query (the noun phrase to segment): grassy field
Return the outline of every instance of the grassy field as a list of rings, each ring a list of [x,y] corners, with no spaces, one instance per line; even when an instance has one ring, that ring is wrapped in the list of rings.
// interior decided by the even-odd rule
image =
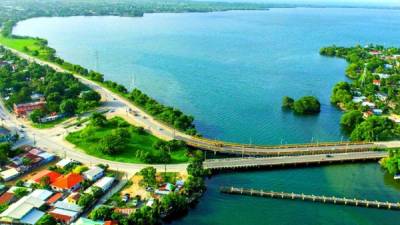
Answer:
[[[50,49],[43,42],[43,40],[32,38],[27,38],[23,37],[19,38],[13,38],[5,37],[2,35],[0,35],[0,44],[1,44],[10,48],[12,48],[25,53],[39,58],[45,60],[47,60],[51,54]]]
[[[99,144],[99,140],[103,137],[111,134],[113,130],[114,130],[118,127],[114,125],[101,128],[94,128],[89,126],[79,131],[71,133],[66,137],[66,140],[74,144],[79,148],[83,150],[88,154],[96,157],[114,161],[130,163],[145,163],[141,159],[137,157],[137,152],[141,150],[152,153],[159,151],[152,146],[156,143],[159,139],[151,134],[138,132],[134,127],[130,125],[129,129],[131,136],[127,145],[126,149],[116,155],[109,155],[105,154],[98,150]],[[186,150],[182,149],[171,152],[172,163],[183,163],[188,161],[188,157],[186,155]],[[82,133],[89,132],[90,134],[90,138],[82,138]],[[111,118],[110,121],[125,121],[119,117]],[[87,131],[90,129],[92,131]]]

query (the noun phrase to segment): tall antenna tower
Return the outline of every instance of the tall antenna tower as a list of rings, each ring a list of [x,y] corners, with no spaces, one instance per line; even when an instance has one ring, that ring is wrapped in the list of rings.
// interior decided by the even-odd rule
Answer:
[[[95,56],[96,64],[95,66],[96,72],[99,72],[99,57],[97,49],[95,52]]]
[[[363,73],[360,77],[360,81],[362,86],[364,86],[365,81],[367,73],[367,63],[364,64],[364,69]]]
[[[129,86],[130,90],[132,90],[136,88],[135,84],[136,86],[136,76],[137,75],[133,74],[133,77],[131,73],[130,78],[130,82]]]

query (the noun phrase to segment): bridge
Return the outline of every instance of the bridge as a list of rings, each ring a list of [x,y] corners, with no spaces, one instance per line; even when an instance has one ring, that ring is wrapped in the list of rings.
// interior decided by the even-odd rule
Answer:
[[[293,193],[278,192],[249,189],[240,188],[232,187],[221,187],[220,190],[222,193],[236,195],[242,195],[262,197],[268,198],[300,200],[305,201],[324,203],[329,204],[336,204],[353,206],[360,207],[366,207],[382,209],[387,209],[400,210],[400,203],[387,202],[366,200],[361,200],[353,198],[334,197],[334,196],[330,197],[314,195],[299,194]]]
[[[205,169],[209,169],[214,171],[223,170],[234,170],[247,169],[268,168],[274,167],[297,166],[314,165],[325,164],[340,163],[360,161],[376,161],[388,155],[387,151],[366,151],[364,152],[358,152],[342,153],[332,154],[324,155],[326,154],[311,155],[291,156],[269,157],[255,157],[237,158],[217,159],[213,159],[205,160],[203,165]]]
[[[293,156],[311,154],[309,155],[318,154],[329,154],[353,152],[362,152],[384,147],[384,146],[370,142],[338,142],[318,143],[308,144],[286,145],[268,146],[239,144],[216,141],[195,137],[188,138],[178,137],[177,139],[183,140],[190,146],[216,153],[221,153],[246,156]]]

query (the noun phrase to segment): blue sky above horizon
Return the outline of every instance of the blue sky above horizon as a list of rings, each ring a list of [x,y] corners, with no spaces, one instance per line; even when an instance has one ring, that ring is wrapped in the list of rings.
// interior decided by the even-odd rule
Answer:
[[[358,6],[362,5],[369,6],[400,6],[400,0],[213,0],[215,1],[236,2],[257,2],[268,3],[299,4],[305,4],[326,5],[339,5]]]

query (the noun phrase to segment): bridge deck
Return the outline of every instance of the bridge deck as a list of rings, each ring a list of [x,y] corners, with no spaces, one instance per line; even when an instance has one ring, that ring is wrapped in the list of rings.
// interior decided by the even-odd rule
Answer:
[[[299,145],[281,146],[259,146],[239,145],[215,144],[202,141],[204,140],[199,141],[190,139],[191,140],[185,140],[188,145],[205,150],[211,151],[217,153],[234,154],[238,155],[257,156],[281,156],[313,154],[329,154],[351,152],[359,152],[366,151],[378,148],[380,146],[373,143],[336,143],[336,145],[332,143],[330,144]]]
[[[291,165],[314,164],[333,163],[337,163],[349,161],[357,161],[374,160],[378,160],[388,155],[388,153],[384,151],[371,151],[367,152],[361,152],[343,153],[331,155],[320,154],[320,155],[287,156],[283,157],[255,158],[256,157],[244,158],[214,159],[204,161],[204,168],[215,170],[234,169],[241,169],[259,167],[289,166]]]
[[[366,200],[361,200],[353,198],[351,199],[347,198],[319,196],[315,195],[310,195],[291,193],[279,192],[248,189],[232,187],[221,187],[220,191],[227,194],[242,195],[254,196],[270,198],[299,200],[316,202],[323,203],[335,204],[348,205],[360,207],[367,207],[383,209],[389,209],[400,210],[400,203],[386,202]]]

